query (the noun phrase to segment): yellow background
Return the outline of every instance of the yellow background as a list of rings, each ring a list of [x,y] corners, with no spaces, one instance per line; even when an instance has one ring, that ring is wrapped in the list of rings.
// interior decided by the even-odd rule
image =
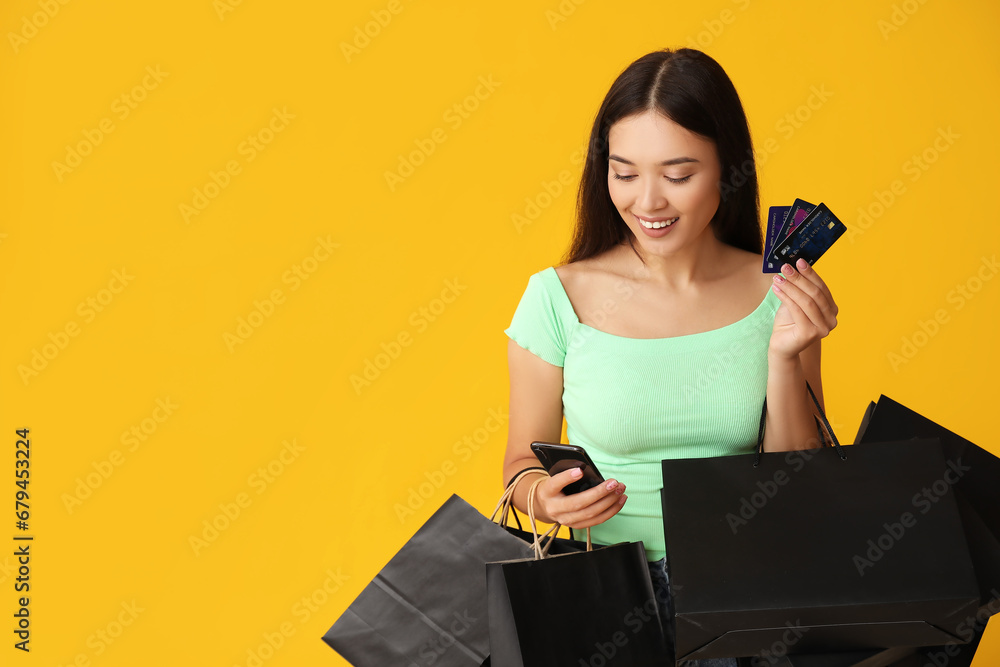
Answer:
[[[613,78],[636,57],[665,46],[698,46],[722,63],[743,98],[761,162],[762,206],[790,204],[795,197],[827,203],[853,231],[817,266],[841,307],[840,324],[824,344],[824,386],[831,418],[843,441],[852,440],[866,404],[883,392],[994,451],[998,281],[989,267],[1000,237],[996,222],[1000,5],[986,0],[806,3],[759,0],[697,2],[277,2],[18,0],[0,4],[0,267],[3,451],[0,505],[13,505],[14,429],[31,428],[32,637],[30,654],[12,649],[13,556],[0,556],[4,665],[246,665],[271,633],[288,631],[266,665],[346,665],[320,638],[367,582],[452,492],[488,512],[499,495],[506,426],[494,428],[507,407],[506,328],[530,274],[559,262],[569,242],[580,159],[594,115]],[[974,665],[997,664],[1000,641],[992,624]],[[214,175],[222,186],[196,215],[183,215]],[[402,160],[417,163],[401,183],[386,181]],[[381,365],[369,386],[351,385],[369,363]],[[120,616],[130,623],[110,644],[100,639]],[[213,522],[226,527],[200,547],[191,544]],[[0,524],[3,543],[13,545],[13,511]],[[121,436],[135,427],[146,437],[131,450]],[[74,147],[85,153],[70,171],[59,168]],[[234,344],[241,318],[257,322]],[[927,151],[926,171],[911,160]],[[480,437],[478,451],[457,443]]]

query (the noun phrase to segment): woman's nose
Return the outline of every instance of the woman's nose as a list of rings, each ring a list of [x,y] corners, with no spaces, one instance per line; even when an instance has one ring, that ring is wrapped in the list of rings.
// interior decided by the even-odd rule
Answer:
[[[654,179],[647,179],[640,196],[640,207],[647,213],[651,213],[666,208],[667,202],[666,198],[662,190],[662,184]]]

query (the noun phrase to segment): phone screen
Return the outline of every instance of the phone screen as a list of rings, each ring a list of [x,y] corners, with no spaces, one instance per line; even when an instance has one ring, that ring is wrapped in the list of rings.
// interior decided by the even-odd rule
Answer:
[[[531,449],[550,475],[555,475],[571,468],[581,468],[584,476],[563,488],[563,493],[568,496],[594,487],[602,483],[604,479],[584,449],[578,446],[549,443],[536,442],[531,444]]]

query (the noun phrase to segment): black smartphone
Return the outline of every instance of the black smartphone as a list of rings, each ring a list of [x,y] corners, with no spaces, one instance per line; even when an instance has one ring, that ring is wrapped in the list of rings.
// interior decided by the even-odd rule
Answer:
[[[582,447],[565,444],[538,442],[533,442],[530,446],[537,458],[551,475],[555,475],[568,469],[576,467],[582,469],[584,475],[579,479],[563,488],[563,493],[568,496],[594,487],[605,481],[596,466]]]

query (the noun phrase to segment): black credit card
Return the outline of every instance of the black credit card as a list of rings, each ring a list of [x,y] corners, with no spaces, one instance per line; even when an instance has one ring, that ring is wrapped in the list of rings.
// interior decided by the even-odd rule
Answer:
[[[830,210],[825,204],[820,203],[812,211],[789,235],[786,239],[773,249],[773,259],[780,266],[786,263],[794,265],[798,258],[803,258],[812,266],[846,231],[846,227]]]
[[[778,231],[782,225],[791,207],[787,206],[772,206],[768,208],[767,228],[764,240],[765,244],[763,258],[762,273],[776,273],[780,272],[780,266],[770,259],[772,249],[775,243],[778,239]]]
[[[780,245],[786,241],[791,233],[798,225],[800,225],[816,206],[799,198],[796,198],[785,217],[774,241],[772,248]]]

